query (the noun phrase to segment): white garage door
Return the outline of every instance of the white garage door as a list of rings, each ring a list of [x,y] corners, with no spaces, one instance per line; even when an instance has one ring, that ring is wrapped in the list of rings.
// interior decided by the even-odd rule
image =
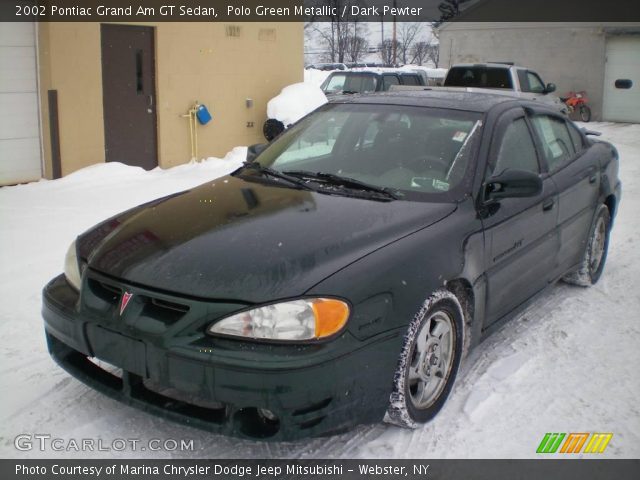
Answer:
[[[620,36],[607,39],[603,111],[604,120],[640,123],[640,36]]]
[[[41,153],[40,146],[35,35],[35,26],[31,23],[0,23],[0,185],[19,183],[41,178]]]

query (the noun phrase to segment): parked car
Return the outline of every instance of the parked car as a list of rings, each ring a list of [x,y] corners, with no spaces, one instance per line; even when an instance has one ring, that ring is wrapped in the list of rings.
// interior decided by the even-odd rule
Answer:
[[[426,76],[423,72],[391,71],[379,72],[373,71],[362,70],[358,71],[335,72],[331,73],[320,86],[321,91],[326,95],[325,100],[337,95],[386,91],[396,85],[411,86],[423,86],[427,84]],[[271,141],[283,132],[293,122],[290,115],[278,115],[277,112],[295,109],[296,113],[294,122],[317,107],[319,95],[315,92],[311,92],[299,101],[292,101],[291,96],[286,94],[287,86],[278,96],[269,101],[268,118],[263,125],[263,134],[266,140]],[[283,108],[277,108],[280,104]]]
[[[479,63],[475,64],[455,64],[449,70],[444,81],[444,87],[463,87],[497,89],[509,91],[518,97],[548,103],[564,113],[569,112],[565,104],[555,95],[550,94],[556,90],[555,84],[551,83],[545,84],[538,73],[530,69],[508,63]]]
[[[424,78],[419,72],[395,71],[370,71],[364,70],[360,71],[332,72],[321,85],[321,88],[326,95],[331,95],[375,92],[388,91],[392,85],[409,85],[414,86],[427,85]]]
[[[338,432],[359,423],[387,421],[411,428],[436,416],[450,393],[461,361],[469,349],[560,278],[581,285],[595,284],[603,273],[611,229],[621,196],[617,151],[611,144],[589,138],[569,120],[542,103],[489,94],[424,91],[342,97],[317,109],[268,145],[253,148],[246,164],[231,174],[183,192],[163,197],[110,218],[79,236],[68,250],[64,272],[44,287],[42,308],[50,355],[73,376],[117,400],[167,418],[225,434],[279,440]]]

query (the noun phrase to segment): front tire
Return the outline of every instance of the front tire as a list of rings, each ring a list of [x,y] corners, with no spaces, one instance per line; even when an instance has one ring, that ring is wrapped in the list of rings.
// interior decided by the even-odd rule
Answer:
[[[402,427],[415,428],[433,418],[443,406],[453,386],[462,355],[464,315],[461,305],[453,293],[446,290],[439,290],[432,294],[411,322],[405,338],[394,378],[393,390],[390,397],[390,403],[384,420]]]
[[[597,283],[602,274],[605,265],[608,249],[610,229],[610,214],[607,205],[600,205],[597,212],[589,234],[587,245],[579,269],[566,275],[563,280],[568,283],[580,286],[590,286]]]

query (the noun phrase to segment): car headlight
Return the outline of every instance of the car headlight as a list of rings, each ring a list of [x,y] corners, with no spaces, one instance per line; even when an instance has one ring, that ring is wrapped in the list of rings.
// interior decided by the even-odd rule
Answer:
[[[64,271],[65,276],[69,284],[77,290],[80,291],[81,281],[81,275],[77,256],[76,243],[75,239],[70,246],[66,254],[65,260]]]
[[[207,332],[211,334],[226,335],[254,339],[288,341],[301,341],[321,339],[331,336],[339,332],[345,325],[349,316],[350,309],[347,303],[341,300],[326,298],[308,298],[267,305],[238,313],[218,321],[208,327]]]

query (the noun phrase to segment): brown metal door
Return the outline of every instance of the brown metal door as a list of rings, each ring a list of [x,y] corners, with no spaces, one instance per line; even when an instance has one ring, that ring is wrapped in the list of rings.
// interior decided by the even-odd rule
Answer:
[[[105,138],[105,157],[107,162],[120,162],[149,170],[157,166],[157,148],[154,31],[153,27],[115,25],[101,25],[103,96]]]

